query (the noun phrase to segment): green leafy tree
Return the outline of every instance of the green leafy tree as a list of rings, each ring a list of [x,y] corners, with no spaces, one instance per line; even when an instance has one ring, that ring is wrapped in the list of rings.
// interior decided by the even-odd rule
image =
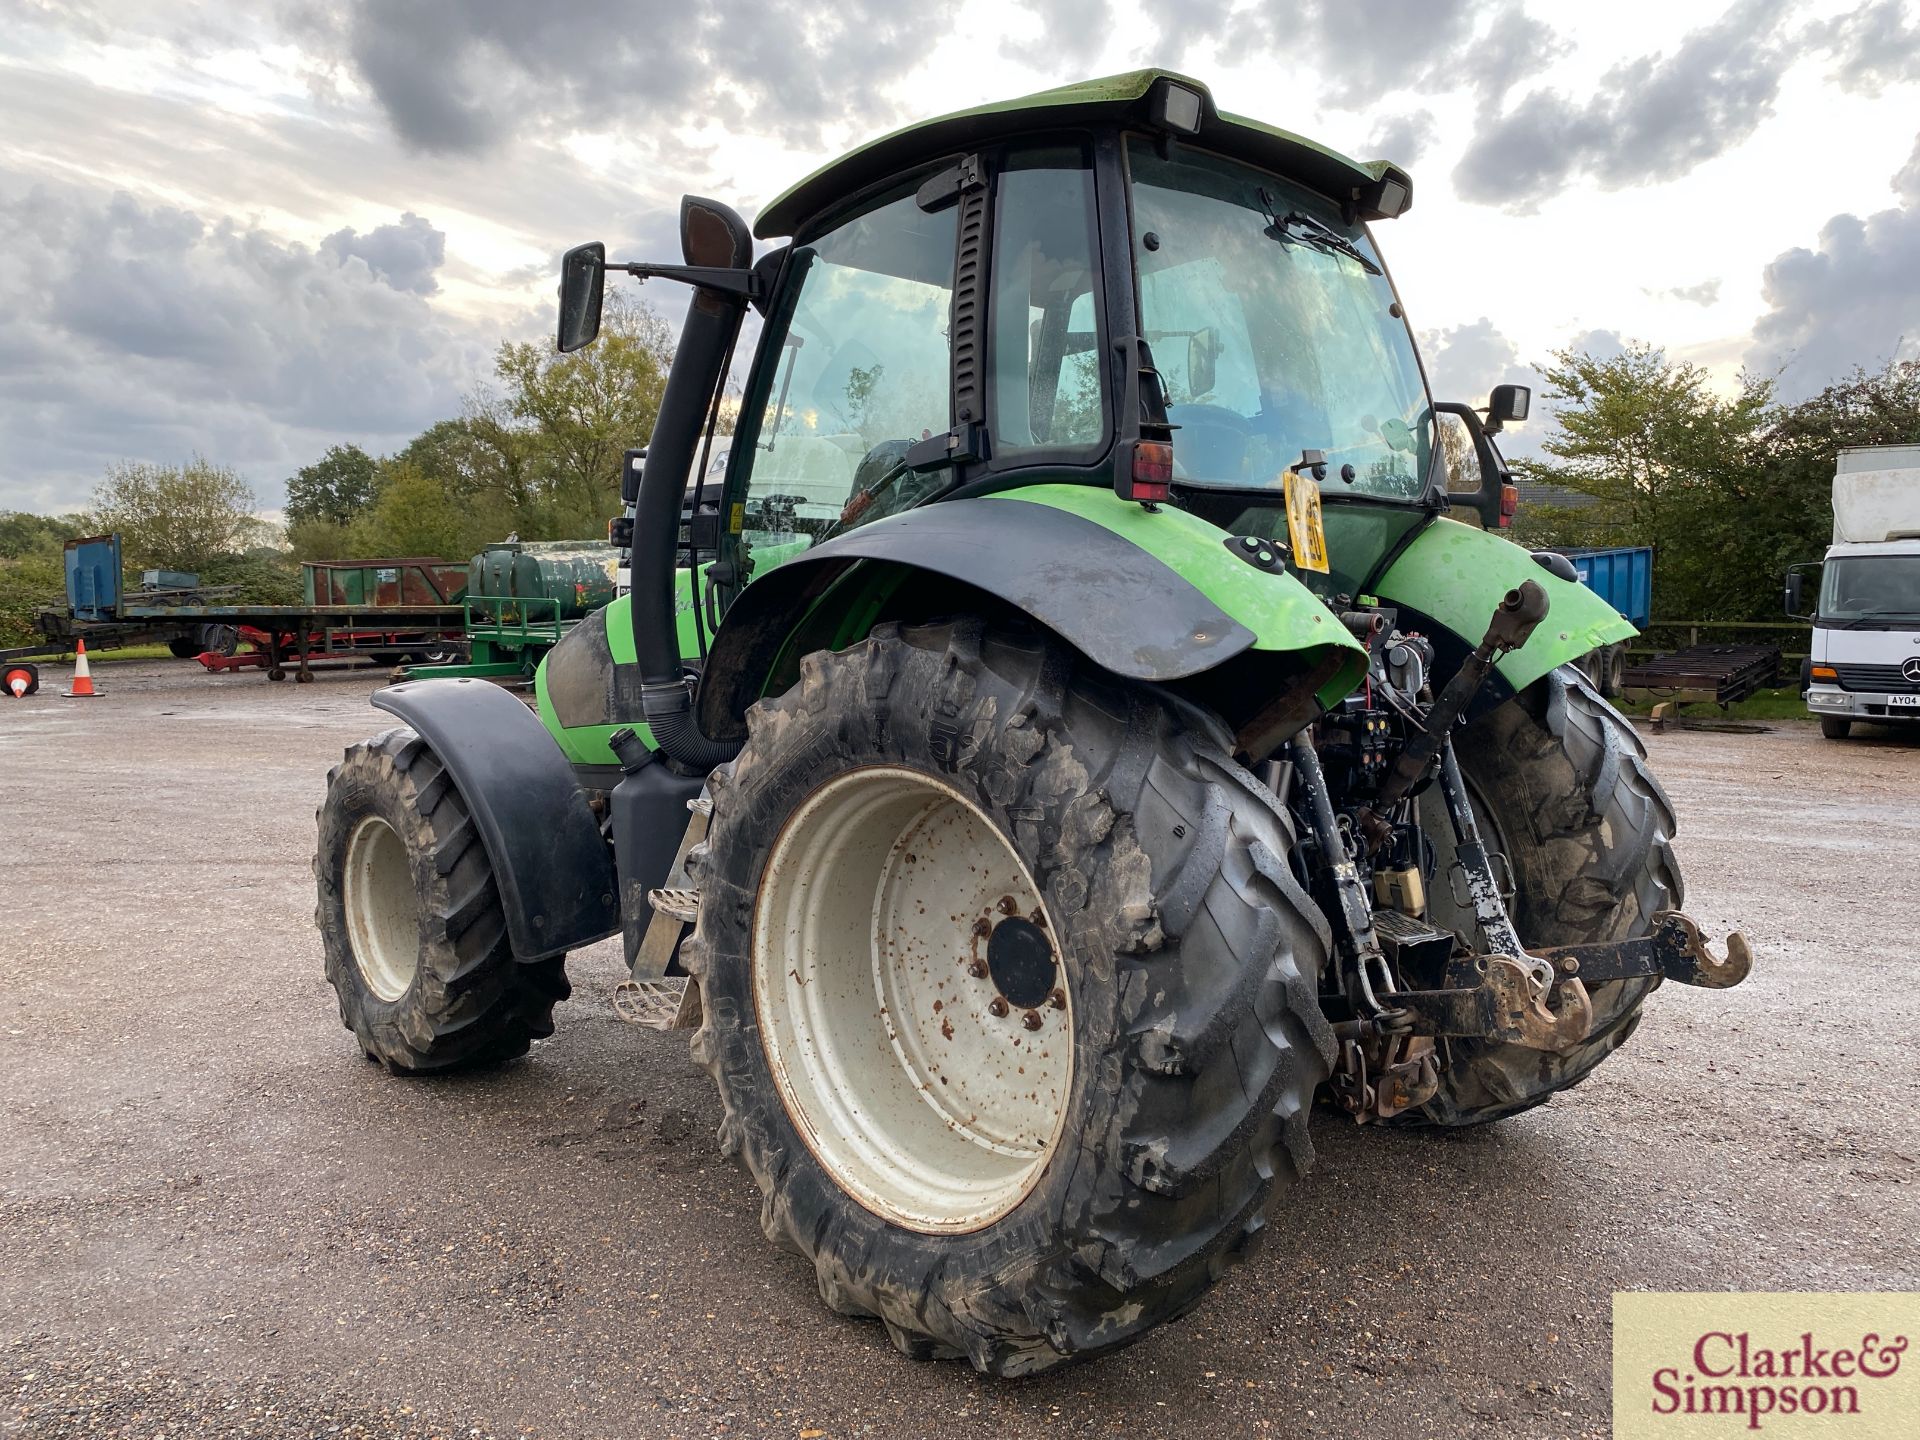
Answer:
[[[262,527],[252,514],[256,500],[250,487],[229,467],[215,465],[198,456],[178,467],[126,461],[112,466],[94,493],[89,525],[102,532],[119,532],[130,569],[143,566],[197,572],[218,556],[241,552]]]
[[[1546,370],[1548,398],[1556,402],[1555,431],[1543,444],[1546,460],[1515,463],[1517,472],[1594,498],[1596,503],[1583,509],[1524,514],[1519,537],[1532,542],[1651,546],[1654,550],[1656,608],[1663,614],[1712,619],[1733,602],[1725,571],[1748,561],[1702,541],[1722,530],[1742,478],[1752,473],[1770,411],[1770,385],[1749,377],[1731,399],[1716,393],[1698,366],[1670,361],[1659,348],[1638,343],[1611,357],[1562,350]]]
[[[48,516],[18,511],[0,512],[0,559],[18,559],[31,555],[59,555],[65,542],[85,534],[83,518],[77,515]]]
[[[298,471],[285,482],[286,496],[285,511],[289,527],[316,519],[344,526],[375,500],[377,461],[357,446],[351,444],[331,446],[320,459]]]
[[[610,297],[598,343],[569,355],[556,355],[547,346],[524,342],[503,344],[495,360],[501,395],[479,400],[470,408],[467,427],[531,531],[595,535],[618,509],[621,458],[627,448],[644,443],[653,431],[672,353],[672,338],[664,320],[651,308]]]

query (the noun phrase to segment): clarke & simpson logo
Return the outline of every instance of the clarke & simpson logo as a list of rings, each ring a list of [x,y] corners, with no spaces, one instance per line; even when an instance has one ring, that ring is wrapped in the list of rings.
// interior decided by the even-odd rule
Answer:
[[[1629,1292],[1614,1295],[1614,1434],[1622,1440],[1680,1440],[1758,1432],[1774,1436],[1912,1437],[1920,1434],[1920,1360],[1908,1363],[1909,1339],[1920,1332],[1920,1294],[1658,1294]]]
[[[1862,1384],[1891,1378],[1898,1372],[1909,1340],[1904,1334],[1887,1341],[1874,1332],[1863,1335],[1855,1346],[1816,1347],[1812,1331],[1802,1332],[1798,1344],[1781,1350],[1756,1346],[1748,1332],[1708,1331],[1693,1342],[1690,1366],[1662,1366],[1652,1375],[1653,1414],[1729,1414],[1745,1416],[1748,1429],[1760,1430],[1769,1415],[1860,1415]]]

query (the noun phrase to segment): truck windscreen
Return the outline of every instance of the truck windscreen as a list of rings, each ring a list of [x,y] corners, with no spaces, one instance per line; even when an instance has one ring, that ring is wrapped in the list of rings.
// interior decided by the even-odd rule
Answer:
[[[1844,622],[1860,620],[1920,619],[1920,555],[1860,555],[1831,558],[1825,561],[1818,617],[1824,622]]]

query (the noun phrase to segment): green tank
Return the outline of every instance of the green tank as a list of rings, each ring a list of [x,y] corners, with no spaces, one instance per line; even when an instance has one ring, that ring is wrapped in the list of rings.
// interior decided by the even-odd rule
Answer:
[[[498,618],[509,623],[521,620],[518,610],[526,609],[525,621],[575,622],[614,599],[617,551],[605,541],[557,541],[553,542],[506,542],[488,547],[469,562],[469,598],[552,602],[522,606],[502,606]]]

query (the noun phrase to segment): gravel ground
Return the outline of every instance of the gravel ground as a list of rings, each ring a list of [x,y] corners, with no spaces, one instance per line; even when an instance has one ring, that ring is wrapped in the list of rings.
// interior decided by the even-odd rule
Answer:
[[[1548,1108],[1469,1135],[1385,1134],[1318,1117],[1319,1171],[1269,1228],[1270,1244],[1191,1317],[1114,1358],[1015,1384],[899,1358],[877,1327],[834,1317],[817,1299],[808,1269],[763,1241],[753,1184],[716,1152],[717,1098],[687,1058],[685,1038],[625,1026],[606,999],[621,972],[610,944],[575,958],[575,998],[529,1060],[490,1078],[398,1082],[364,1061],[338,1022],[311,922],[313,812],[341,746],[382,726],[365,704],[375,672],[335,672],[299,688],[159,662],[100,665],[104,699],[69,703],[53,666],[41,697],[0,708],[0,1436],[814,1436],[971,1434],[1605,1436],[1609,1423],[1610,1294],[1617,1289],[1920,1289],[1920,1108],[1911,1043],[1920,1026],[1907,937],[1920,929],[1920,744],[1878,732],[1838,745],[1795,723],[1758,735],[1675,733],[1648,742],[1678,808],[1691,911],[1712,931],[1744,925],[1759,954],[1754,978],[1727,994],[1665,987],[1629,1047]]]

